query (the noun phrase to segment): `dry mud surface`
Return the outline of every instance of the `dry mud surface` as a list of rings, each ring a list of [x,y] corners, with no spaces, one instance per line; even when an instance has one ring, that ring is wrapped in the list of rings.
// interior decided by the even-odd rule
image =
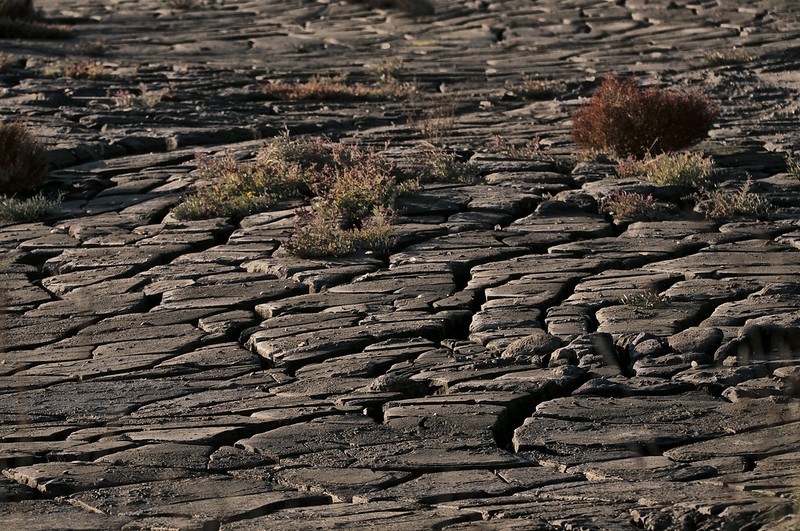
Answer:
[[[0,228],[3,298],[0,364],[0,519],[7,529],[330,529],[796,529],[800,472],[800,182],[786,173],[784,154],[800,148],[800,24],[795,0],[438,1],[436,14],[413,18],[396,9],[333,1],[211,1],[185,12],[153,0],[37,1],[51,21],[72,24],[77,38],[63,41],[3,41],[2,50],[23,60],[0,74],[3,119],[22,116],[51,149],[55,180],[70,191],[55,219]],[[287,127],[295,134],[322,133],[410,152],[421,140],[414,102],[268,101],[258,88],[269,81],[348,73],[350,81],[369,82],[369,67],[401,57],[400,81],[415,81],[428,104],[454,110],[439,117],[437,141],[472,159],[483,177],[476,185],[431,185],[403,202],[395,249],[387,261],[365,255],[333,260],[299,260],[281,249],[293,226],[295,203],[241,220],[174,221],[168,211],[197,186],[195,152],[253,154],[264,140]],[[680,191],[615,179],[613,165],[567,162],[577,151],[569,136],[570,115],[608,71],[634,74],[644,82],[699,88],[721,104],[720,117],[700,150],[715,156],[719,185],[733,188],[752,175],[754,189],[776,205],[772,220],[713,222],[685,212],[671,220],[617,225],[597,213],[596,199],[614,189],[637,190],[679,203]],[[77,61],[97,38],[108,48],[101,61],[113,76],[82,80],[40,74],[49,65]],[[113,94],[142,84],[153,90],[170,87],[170,96],[150,110],[115,107]],[[539,135],[544,147],[537,158],[515,158],[491,148],[494,134],[516,144]],[[755,57],[744,65],[704,67],[703,54],[737,46]],[[527,99],[513,90],[526,78],[550,81],[555,93]],[[621,295],[656,291],[664,302],[651,308],[619,303]]]

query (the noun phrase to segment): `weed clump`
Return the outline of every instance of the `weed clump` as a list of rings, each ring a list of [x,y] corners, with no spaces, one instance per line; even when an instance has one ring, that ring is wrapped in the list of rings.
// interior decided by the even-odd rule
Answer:
[[[307,186],[302,172],[299,168],[288,165],[282,166],[267,164],[254,164],[238,163],[230,153],[220,159],[198,158],[198,168],[200,177],[214,181],[213,185],[202,189],[195,195],[187,198],[173,210],[173,215],[181,220],[204,219],[214,217],[241,217],[263,211],[282,199],[296,195]]]
[[[0,123],[0,193],[7,193],[30,192],[41,186],[49,175],[49,157],[44,147],[22,122]]]
[[[50,198],[41,193],[34,196],[27,198],[8,197],[0,196],[0,223],[21,223],[33,221],[39,219],[53,211],[60,201],[62,197]]]
[[[601,211],[610,215],[616,220],[621,221],[653,221],[663,219],[666,213],[663,207],[655,201],[652,195],[645,196],[642,194],[631,192],[613,192],[601,200]]]
[[[661,308],[666,306],[666,300],[658,293],[651,291],[640,291],[626,295],[620,298],[620,303],[630,306],[640,308],[645,308],[649,309],[654,308]]]
[[[117,107],[126,108],[148,109],[153,107],[169,96],[171,93],[171,88],[153,89],[148,89],[146,85],[142,83],[138,87],[138,93],[123,90],[115,92],[112,98]]]
[[[632,156],[640,158],[650,153],[660,153],[679,150],[693,144],[706,136],[717,113],[717,107],[706,98],[702,96],[655,88],[642,89],[636,81],[630,78],[622,79],[610,74],[602,82],[588,103],[581,107],[573,117],[572,136],[579,146],[586,149],[607,152],[619,157]]]
[[[700,188],[707,185],[713,166],[713,160],[700,154],[684,153],[673,154],[665,153],[654,157],[647,155],[642,161],[632,158],[623,159],[619,162],[617,171],[619,176],[623,178],[634,177],[645,177],[651,182],[660,185],[673,185]]]
[[[461,160],[457,154],[428,142],[421,142],[420,149],[410,159],[410,164],[414,168],[413,173],[420,181],[431,182],[473,184],[477,182],[479,178],[478,168],[469,162]]]
[[[750,191],[753,179],[749,178],[737,191],[707,190],[695,195],[698,210],[704,213],[707,218],[714,219],[729,219],[737,217],[744,217],[760,219],[766,218],[773,209],[771,202],[764,196]]]

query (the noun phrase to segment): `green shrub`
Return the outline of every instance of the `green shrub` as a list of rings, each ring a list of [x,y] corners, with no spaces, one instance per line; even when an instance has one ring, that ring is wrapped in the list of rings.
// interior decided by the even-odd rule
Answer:
[[[45,216],[54,210],[56,206],[60,203],[62,196],[54,198],[49,198],[40,193],[32,197],[21,199],[22,198],[0,196],[0,222],[5,223],[23,223],[37,220]]]
[[[4,123],[0,122],[0,193],[4,194],[33,191],[40,187],[49,176],[49,157],[45,148],[28,129],[23,123],[19,122]]]
[[[371,215],[375,211],[392,209],[397,198],[415,189],[419,184],[412,180],[402,182],[398,181],[395,168],[376,152],[353,146],[334,152],[334,165],[325,167],[320,182],[314,186],[314,191],[320,199],[316,207],[324,212],[327,219],[340,219],[346,227],[359,227],[362,220]]]
[[[644,160],[629,158],[621,160],[618,165],[618,175],[623,178],[630,177],[644,177],[657,185],[675,185],[693,187],[702,187],[707,184],[713,167],[713,160],[699,154],[685,153],[665,154],[654,157],[646,156]]]
[[[717,108],[705,97],[669,90],[653,88],[643,89],[631,78],[622,79],[610,74],[604,79],[587,104],[583,105],[574,115],[572,132],[575,142],[584,149],[608,152],[619,157],[630,156],[640,158],[649,153],[660,153],[678,150],[687,147],[706,136],[717,113]]]
[[[214,184],[202,189],[196,194],[187,198],[173,210],[173,216],[183,220],[217,217],[240,217],[264,211],[281,199],[298,195],[308,187],[305,175],[298,166],[286,165],[262,165],[239,163],[229,154],[221,159],[211,159],[204,157],[198,158],[198,168],[201,177],[212,180]]]
[[[374,254],[386,255],[394,244],[395,240],[391,233],[393,213],[387,210],[376,210],[373,216],[363,220],[360,227],[344,229],[337,220],[325,217],[324,212],[319,210],[312,211],[303,210],[298,213],[298,224],[294,233],[285,246],[288,250],[299,257],[308,258],[342,257],[359,250]]]

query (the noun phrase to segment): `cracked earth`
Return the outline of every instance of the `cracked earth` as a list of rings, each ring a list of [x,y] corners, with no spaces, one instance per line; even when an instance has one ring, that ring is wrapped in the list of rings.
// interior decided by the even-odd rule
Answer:
[[[53,187],[68,192],[56,215],[42,222],[0,226],[2,277],[0,328],[0,521],[9,529],[441,529],[797,529],[800,469],[800,181],[786,173],[785,154],[799,149],[800,21],[793,0],[438,1],[436,14],[414,18],[396,9],[357,3],[306,1],[205,2],[188,12],[168,7],[162,1],[37,1],[49,20],[74,25],[75,40],[2,42],[2,50],[22,59],[0,74],[3,119],[23,117],[51,149]],[[402,58],[399,81],[415,82],[427,105],[449,109],[436,131],[437,141],[472,161],[482,175],[478,185],[432,184],[400,200],[395,246],[387,260],[366,254],[327,260],[298,260],[282,247],[294,226],[296,201],[241,220],[176,221],[169,211],[199,186],[196,153],[252,158],[264,140],[283,131],[358,140],[399,155],[417,149],[421,136],[409,102],[268,101],[259,89],[270,80],[303,81],[320,74],[368,83],[372,66]],[[691,211],[678,189],[616,178],[614,165],[574,160],[569,117],[606,72],[633,73],[643,82],[700,89],[722,106],[709,138],[696,149],[715,157],[717,184],[732,189],[747,180],[776,207],[770,220],[709,221]],[[667,220],[618,224],[598,212],[598,199],[617,190],[640,192],[674,205],[679,214]],[[81,80],[41,75],[46,66],[80,60],[85,43],[104,40],[106,78]],[[150,110],[115,107],[114,95],[142,84],[153,90],[169,88],[169,97]],[[736,47],[755,56],[747,65],[703,66],[704,53]],[[496,135],[514,145],[539,136],[542,150],[522,159],[491,147]],[[513,90],[527,79],[543,80],[555,87],[553,95],[526,99]],[[657,293],[664,304],[643,307],[619,302],[635,292]]]

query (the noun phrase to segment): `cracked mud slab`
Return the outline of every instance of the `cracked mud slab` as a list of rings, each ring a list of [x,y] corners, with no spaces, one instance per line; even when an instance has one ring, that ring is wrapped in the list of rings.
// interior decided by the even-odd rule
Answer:
[[[47,19],[73,25],[76,39],[56,41],[3,40],[0,49],[12,59],[0,72],[2,119],[23,118],[49,147],[55,185],[68,192],[57,214],[41,222],[0,225],[0,521],[10,529],[326,529],[357,526],[390,529],[796,529],[800,473],[800,182],[787,173],[784,154],[798,151],[797,104],[800,28],[796,6],[787,0],[707,2],[625,0],[436,2],[435,13],[415,16],[389,2],[199,1],[186,11],[155,1],[37,1]],[[436,141],[470,159],[480,175],[478,184],[430,184],[398,202],[397,243],[386,260],[368,255],[316,260],[295,258],[282,247],[291,233],[299,200],[238,220],[177,221],[169,211],[201,185],[195,153],[252,158],[264,141],[287,128],[294,134],[322,134],[382,147],[397,160],[419,148],[425,117],[414,101],[282,101],[264,95],[264,84],[347,74],[348,82],[371,83],[375,66],[400,58],[397,80],[416,83],[422,101],[453,111],[440,120]],[[732,190],[747,179],[776,206],[773,220],[708,221],[687,210],[682,189],[617,178],[613,165],[571,160],[570,116],[606,72],[631,73],[645,82],[698,88],[721,104],[720,116],[700,150],[716,158],[715,185]],[[597,212],[603,195],[635,191],[675,205],[674,219],[619,224]],[[117,106],[115,94],[168,88],[168,97],[149,110]],[[746,65],[705,66],[705,53],[735,48],[754,56]],[[105,72],[92,80],[51,74],[74,61],[100,62]],[[537,136],[544,148],[529,159],[491,146],[497,134],[516,147]],[[623,296],[636,292],[656,293],[664,303],[648,307],[622,304]],[[519,88],[529,79],[545,82],[548,92],[526,96]],[[104,57],[87,56],[94,40],[103,40]]]

